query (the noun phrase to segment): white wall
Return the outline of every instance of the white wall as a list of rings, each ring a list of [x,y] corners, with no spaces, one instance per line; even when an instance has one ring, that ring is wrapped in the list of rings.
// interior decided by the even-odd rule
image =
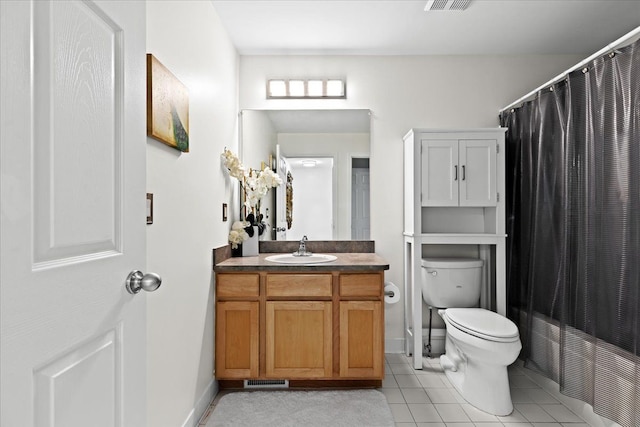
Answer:
[[[145,296],[148,300],[148,425],[156,427],[194,425],[208,405],[213,392],[214,349],[212,267],[212,248],[226,245],[230,222],[222,222],[222,202],[229,203],[229,220],[237,216],[237,185],[224,177],[220,156],[225,146],[237,152],[237,109],[238,56],[209,1],[149,1],[147,5],[147,51],[153,54],[180,80],[189,88],[189,123],[190,153],[181,153],[151,138],[147,142],[147,191],[154,193],[154,224],[147,226],[147,270],[159,273],[163,279],[161,289]]]
[[[370,135],[366,133],[328,133],[324,134],[310,133],[279,133],[277,137],[283,154],[288,157],[312,156],[317,157],[333,157],[336,181],[333,187],[336,194],[337,206],[333,208],[336,234],[336,240],[351,240],[351,167],[352,157],[369,157]],[[315,237],[310,233],[302,233],[308,235],[310,240],[322,240]],[[324,181],[330,186],[332,181]],[[288,235],[287,239],[297,239]]]
[[[371,237],[376,243],[376,252],[391,263],[385,278],[401,286],[403,282],[403,220],[402,137],[411,127],[448,128],[493,127],[498,125],[498,110],[581,60],[583,56],[571,55],[548,55],[544,56],[398,56],[387,57],[365,56],[244,56],[240,58],[240,108],[267,109],[306,109],[331,108],[372,109],[372,123],[370,169],[371,175]],[[346,79],[348,100],[266,100],[263,86],[268,78],[315,78],[320,77],[342,77]],[[392,351],[401,349],[404,324],[403,304],[399,303],[386,308],[386,333],[387,349]]]
[[[241,112],[240,126],[241,131],[238,154],[241,161],[245,167],[260,170],[262,163],[268,165],[271,155],[274,159],[276,155],[276,131],[269,117],[261,112],[248,110]],[[275,210],[274,208],[275,190],[271,189],[265,196],[260,203],[260,211],[263,215],[263,222],[267,223],[267,228],[259,238],[262,240],[271,240],[272,236],[272,229],[275,225]]]

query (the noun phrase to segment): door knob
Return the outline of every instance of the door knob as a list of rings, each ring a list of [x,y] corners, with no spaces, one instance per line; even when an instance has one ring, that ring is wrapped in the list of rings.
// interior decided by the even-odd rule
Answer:
[[[127,291],[131,294],[136,294],[143,290],[148,292],[152,292],[159,288],[162,282],[161,278],[158,274],[154,273],[150,273],[144,274],[140,271],[134,270],[127,276],[126,283],[126,287]]]

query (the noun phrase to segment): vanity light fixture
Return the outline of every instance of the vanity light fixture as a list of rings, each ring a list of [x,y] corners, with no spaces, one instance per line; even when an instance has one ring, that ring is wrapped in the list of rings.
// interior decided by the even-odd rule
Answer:
[[[267,99],[346,99],[346,84],[344,80],[340,79],[291,79],[287,80],[283,79],[272,79],[267,81]]]

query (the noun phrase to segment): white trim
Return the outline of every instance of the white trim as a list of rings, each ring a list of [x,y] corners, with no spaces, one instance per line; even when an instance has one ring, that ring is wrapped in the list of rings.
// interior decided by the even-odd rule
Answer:
[[[214,379],[212,379],[205,389],[203,393],[200,397],[182,425],[182,427],[197,427],[200,422],[200,420],[206,412],[211,403],[219,391],[219,383]]]

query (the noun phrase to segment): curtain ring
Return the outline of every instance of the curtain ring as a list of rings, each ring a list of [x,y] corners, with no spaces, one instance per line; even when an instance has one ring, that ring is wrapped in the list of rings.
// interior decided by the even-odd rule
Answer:
[[[585,67],[582,69],[582,73],[585,74],[589,71],[589,68],[588,67]]]

